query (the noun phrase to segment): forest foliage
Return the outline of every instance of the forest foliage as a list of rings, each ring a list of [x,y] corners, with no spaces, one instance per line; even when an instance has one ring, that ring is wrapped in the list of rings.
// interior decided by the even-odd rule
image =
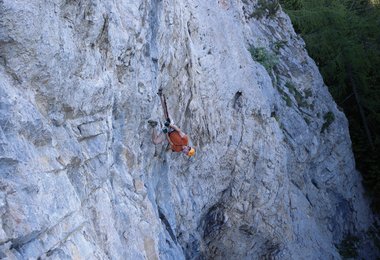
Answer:
[[[289,14],[296,32],[302,36],[306,43],[307,49],[310,55],[316,62],[323,76],[325,82],[339,107],[344,111],[349,121],[351,138],[357,167],[363,175],[363,181],[366,189],[373,199],[373,207],[380,212],[380,75],[380,0],[280,0],[283,9]]]

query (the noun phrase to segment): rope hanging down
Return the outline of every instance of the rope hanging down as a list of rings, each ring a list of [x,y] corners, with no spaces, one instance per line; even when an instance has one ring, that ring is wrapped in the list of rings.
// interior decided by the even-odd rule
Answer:
[[[160,97],[161,102],[164,114],[165,120],[169,122],[170,122],[170,120],[167,107],[166,98],[164,94],[162,92],[162,88],[159,88],[158,93],[157,93]]]

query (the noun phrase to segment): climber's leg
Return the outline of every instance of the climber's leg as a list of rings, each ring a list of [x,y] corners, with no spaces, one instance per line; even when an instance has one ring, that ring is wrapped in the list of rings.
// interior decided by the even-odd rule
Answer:
[[[148,122],[152,128],[152,141],[154,144],[158,144],[163,142],[165,139],[165,138],[164,134],[160,131],[160,133],[157,133],[156,127],[158,124],[158,122],[153,120],[148,120]]]
[[[163,133],[162,132],[158,133],[157,132],[156,128],[153,128],[152,133],[152,140],[154,144],[158,144],[162,143],[165,139],[165,137]]]

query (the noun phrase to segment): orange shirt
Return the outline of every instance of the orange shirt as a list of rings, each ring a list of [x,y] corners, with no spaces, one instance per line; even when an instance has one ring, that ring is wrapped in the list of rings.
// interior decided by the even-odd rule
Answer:
[[[188,144],[188,136],[186,135],[185,134],[182,138],[178,131],[174,131],[170,133],[169,132],[169,137],[172,143],[173,143],[171,146],[172,151],[179,152],[181,152],[183,148],[183,146],[187,146]]]

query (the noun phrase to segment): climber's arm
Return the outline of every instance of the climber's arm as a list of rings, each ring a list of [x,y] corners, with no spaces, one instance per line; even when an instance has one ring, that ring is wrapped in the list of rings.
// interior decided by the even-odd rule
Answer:
[[[154,144],[159,144],[163,142],[165,138],[163,134],[162,133],[158,134],[157,135],[156,129],[153,129],[152,134],[152,140]]]

